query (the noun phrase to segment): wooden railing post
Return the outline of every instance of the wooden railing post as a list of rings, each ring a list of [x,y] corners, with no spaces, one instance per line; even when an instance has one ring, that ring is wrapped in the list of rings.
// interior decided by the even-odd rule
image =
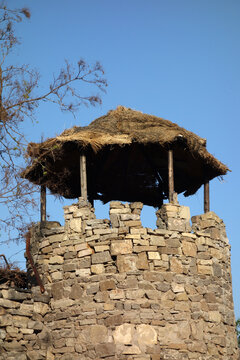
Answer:
[[[173,152],[172,150],[168,150],[168,182],[169,198],[169,202],[172,203],[174,202],[174,180],[173,163]]]
[[[45,222],[46,220],[46,187],[42,185],[41,187],[40,200],[40,220],[41,222]]]
[[[81,191],[81,197],[85,199],[87,202],[87,179],[86,162],[86,156],[84,155],[80,155],[80,173]]]
[[[209,182],[205,182],[204,185],[204,213],[209,212],[210,210],[210,201]]]

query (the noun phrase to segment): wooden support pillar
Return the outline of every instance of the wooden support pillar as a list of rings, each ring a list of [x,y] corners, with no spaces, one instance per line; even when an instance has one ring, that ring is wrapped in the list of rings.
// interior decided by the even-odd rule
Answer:
[[[41,187],[40,200],[40,208],[41,206],[40,213],[40,221],[42,222],[46,221],[46,187],[42,185]]]
[[[80,155],[80,174],[81,192],[81,196],[83,199],[87,201],[87,180],[86,163],[86,156],[84,155]]]
[[[204,185],[204,213],[209,212],[210,210],[210,203],[209,188],[209,182],[205,182]]]
[[[168,150],[168,180],[169,198],[169,202],[172,203],[174,202],[174,180],[173,163],[173,152],[172,150]]]

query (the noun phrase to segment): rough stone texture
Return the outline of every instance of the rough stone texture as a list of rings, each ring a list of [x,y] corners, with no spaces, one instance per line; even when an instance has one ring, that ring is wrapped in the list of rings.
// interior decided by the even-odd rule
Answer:
[[[193,359],[208,360],[238,360],[238,353],[232,297],[230,259],[230,249],[223,222],[212,212],[192,218],[192,230],[189,223],[190,217],[189,208],[165,203],[157,213],[157,230],[146,229],[141,226],[140,218],[142,203],[122,204],[116,201],[110,203],[110,221],[95,219],[94,209],[81,198],[79,203],[65,208],[65,226],[61,227],[57,222],[46,223],[44,228],[38,224],[32,229],[31,250],[36,265],[45,287],[45,293],[41,294],[38,286],[33,285],[27,290],[15,289],[3,284],[0,287],[0,360],[42,360],[76,360],[104,359],[137,360],[189,360]],[[30,267],[28,275],[33,275]]]

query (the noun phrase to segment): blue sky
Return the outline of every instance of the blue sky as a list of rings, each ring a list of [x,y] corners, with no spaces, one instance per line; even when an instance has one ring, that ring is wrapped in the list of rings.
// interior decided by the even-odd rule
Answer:
[[[40,90],[46,88],[53,74],[58,72],[65,59],[73,63],[82,57],[91,64],[98,60],[103,65],[109,85],[106,94],[102,94],[103,104],[95,108],[82,107],[74,120],[70,115],[62,114],[55,106],[44,104],[38,108],[36,115],[38,125],[27,121],[23,126],[29,141],[39,141],[42,136],[51,137],[74,125],[85,125],[118,105],[122,105],[171,120],[207,139],[208,150],[232,170],[221,183],[217,178],[210,183],[211,193],[211,208],[224,220],[232,249],[232,267],[235,313],[240,318],[240,284],[238,280],[240,248],[239,233],[239,192],[238,188],[240,175],[239,162],[239,141],[240,49],[239,45],[240,31],[240,2],[236,0],[147,0],[125,0],[121,2],[110,0],[67,0],[44,0],[40,1],[26,0],[9,0],[7,5],[13,8],[26,6],[31,10],[32,16],[30,20],[17,25],[17,34],[22,38],[22,43],[11,56],[11,61],[21,64],[28,63],[41,72]],[[198,193],[190,198],[184,199],[180,196],[180,203],[190,206],[192,216],[203,212],[203,203],[202,188]],[[1,251],[9,257],[19,251],[17,255],[11,256],[11,261],[18,261],[22,266],[23,262],[24,243],[18,247],[13,243],[8,247],[2,247]],[[62,222],[63,213],[60,204],[48,196],[48,212],[51,219],[59,218]],[[155,226],[154,209],[144,208],[143,223],[149,226]],[[107,209],[97,204],[97,213],[99,217],[107,217]],[[94,89],[90,88],[86,92],[92,93]]]

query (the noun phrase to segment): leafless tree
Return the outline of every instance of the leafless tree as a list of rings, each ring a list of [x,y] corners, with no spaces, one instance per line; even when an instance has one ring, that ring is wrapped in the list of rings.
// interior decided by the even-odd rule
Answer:
[[[21,168],[27,142],[22,129],[22,124],[28,117],[35,122],[36,110],[41,102],[50,102],[59,106],[61,110],[70,112],[74,115],[81,105],[95,105],[101,103],[101,97],[97,94],[90,96],[84,96],[80,91],[80,85],[88,84],[97,90],[105,91],[107,83],[104,77],[104,72],[101,66],[98,62],[90,67],[83,59],[79,60],[75,67],[71,65],[66,61],[63,67],[57,76],[53,76],[53,80],[45,93],[39,93],[39,89],[40,80],[39,73],[28,65],[16,66],[13,64],[9,65],[8,56],[15,48],[19,43],[14,27],[16,23],[20,22],[24,19],[30,18],[30,12],[27,8],[17,9],[9,9],[3,1],[0,5],[0,179],[1,183],[0,192],[0,205],[6,209],[2,212],[6,215],[0,216],[0,226],[3,231],[8,231],[8,239],[13,239],[12,234],[21,233],[17,237],[19,240],[26,227],[26,214],[34,205],[34,198],[33,194],[36,189],[29,183],[20,178]],[[0,241],[5,240],[0,237]]]

